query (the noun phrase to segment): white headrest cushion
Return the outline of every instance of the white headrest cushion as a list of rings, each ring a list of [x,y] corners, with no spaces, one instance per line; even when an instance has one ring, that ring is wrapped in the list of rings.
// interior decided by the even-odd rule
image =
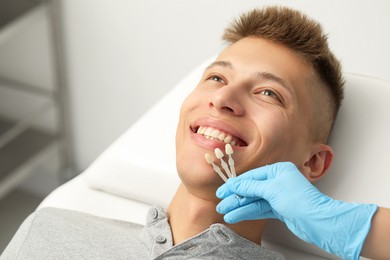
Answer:
[[[390,81],[383,80],[361,75],[351,74],[346,74],[345,99],[339,112],[329,143],[332,147],[335,153],[334,163],[327,175],[317,184],[320,190],[334,198],[349,201],[375,203],[384,206],[390,207],[389,185],[390,181],[390,169],[389,165],[390,154],[389,150],[390,146]]]
[[[85,179],[90,187],[125,197],[141,201],[146,203],[160,205],[164,207],[168,205],[178,186],[180,181],[177,175],[176,168],[175,137],[181,104],[184,99],[195,87],[198,83],[206,66],[207,66],[216,58],[212,57],[203,63],[195,69],[177,85],[134,124],[119,138],[103,152],[85,172]]]

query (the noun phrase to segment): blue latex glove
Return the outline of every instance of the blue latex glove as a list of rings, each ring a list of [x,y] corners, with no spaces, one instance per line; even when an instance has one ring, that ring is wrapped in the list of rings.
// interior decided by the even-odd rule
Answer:
[[[365,239],[369,231],[372,217],[377,209],[377,205],[351,203],[335,200],[323,194],[304,177],[293,163],[285,162],[265,166],[247,172],[235,178],[231,178],[217,190],[217,196],[223,200],[217,205],[217,212],[225,214],[224,219],[227,223],[234,223],[245,220],[275,218],[283,221],[294,234],[306,242],[313,243],[323,249],[344,259],[358,259]]]

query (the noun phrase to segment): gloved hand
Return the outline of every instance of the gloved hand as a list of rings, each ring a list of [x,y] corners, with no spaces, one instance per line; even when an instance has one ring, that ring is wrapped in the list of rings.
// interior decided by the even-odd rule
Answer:
[[[369,231],[372,217],[377,209],[377,205],[351,203],[335,200],[323,194],[306,179],[293,163],[287,162],[282,162],[258,168],[247,172],[235,178],[231,178],[217,190],[217,196],[223,200],[217,205],[217,212],[225,214],[224,219],[227,223],[234,223],[245,220],[276,218],[284,222],[293,233],[304,241],[315,244],[321,248],[344,259],[358,259],[365,239]]]

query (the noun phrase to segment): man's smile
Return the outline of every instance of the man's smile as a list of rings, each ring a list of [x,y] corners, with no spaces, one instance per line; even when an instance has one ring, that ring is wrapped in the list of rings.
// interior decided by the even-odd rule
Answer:
[[[217,140],[218,140],[225,143],[226,144],[230,144],[233,146],[247,146],[247,145],[244,141],[239,138],[232,135],[216,128],[207,126],[199,126],[197,130],[196,131],[197,134],[203,135],[206,139]]]
[[[212,148],[220,147],[224,148],[225,144],[229,144],[237,148],[249,146],[247,142],[236,128],[225,122],[214,118],[203,118],[198,120],[190,126],[190,130],[194,135],[195,139],[208,146],[212,145]]]

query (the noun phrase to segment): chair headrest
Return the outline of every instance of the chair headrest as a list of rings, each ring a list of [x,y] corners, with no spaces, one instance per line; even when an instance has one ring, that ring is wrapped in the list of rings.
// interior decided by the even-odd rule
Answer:
[[[354,74],[346,74],[345,97],[330,138],[329,143],[333,148],[335,153],[334,163],[327,175],[318,183],[318,187],[325,193],[335,198],[350,201],[374,203],[389,207],[390,205],[390,197],[388,194],[390,179],[389,163],[390,153],[390,81],[382,80],[366,76]]]

